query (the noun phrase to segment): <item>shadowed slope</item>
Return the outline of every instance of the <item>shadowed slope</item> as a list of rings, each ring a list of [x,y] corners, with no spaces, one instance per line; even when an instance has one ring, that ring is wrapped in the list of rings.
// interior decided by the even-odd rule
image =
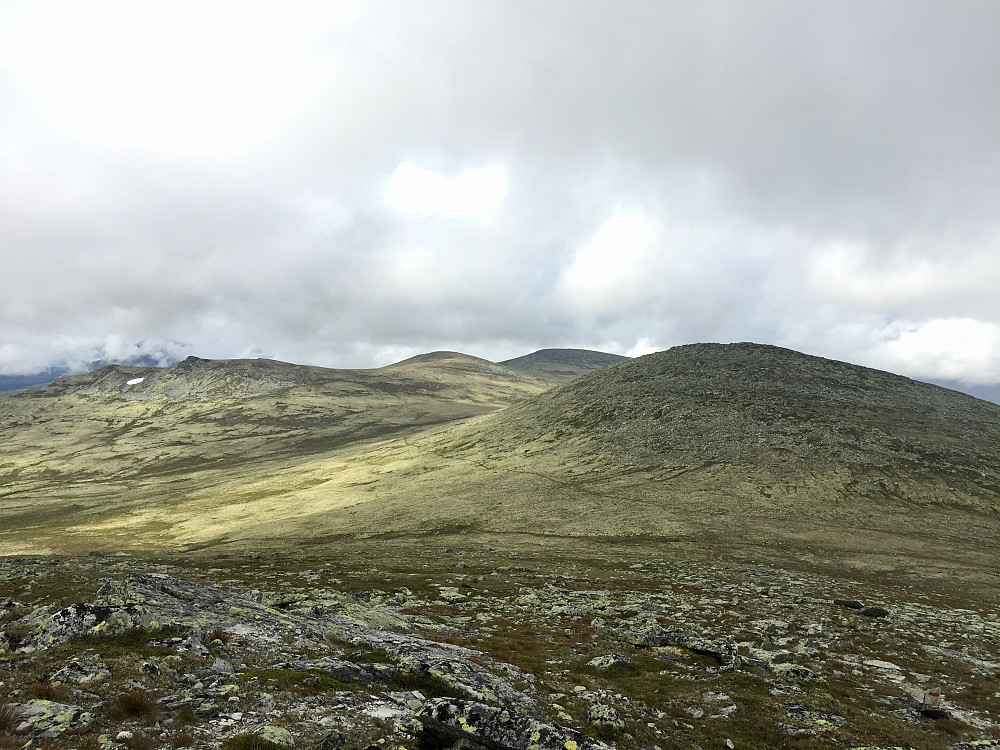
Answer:
[[[542,349],[527,355],[501,362],[500,364],[517,371],[555,384],[563,384],[593,370],[630,359],[624,356],[582,349]]]

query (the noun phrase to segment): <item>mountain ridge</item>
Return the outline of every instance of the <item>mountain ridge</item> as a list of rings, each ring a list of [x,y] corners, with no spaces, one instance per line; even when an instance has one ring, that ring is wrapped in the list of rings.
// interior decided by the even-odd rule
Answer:
[[[8,499],[0,541],[34,539],[57,547],[104,538],[156,545],[253,545],[352,536],[433,534],[460,528],[484,533],[698,539],[784,550],[806,547],[864,556],[874,546],[932,557],[944,554],[978,559],[999,544],[1000,406],[889,373],[763,345],[688,345],[603,367],[555,388],[499,365],[450,352],[376,370],[342,371],[333,383],[234,399],[140,401],[75,393],[38,398],[22,394],[0,402],[25,407],[4,422],[2,438],[12,448],[0,470],[0,490]],[[176,366],[189,377],[215,368],[211,361],[193,360]],[[255,371],[294,366],[253,360],[246,366]],[[138,371],[115,370],[115,387]],[[30,411],[52,401],[50,417]]]

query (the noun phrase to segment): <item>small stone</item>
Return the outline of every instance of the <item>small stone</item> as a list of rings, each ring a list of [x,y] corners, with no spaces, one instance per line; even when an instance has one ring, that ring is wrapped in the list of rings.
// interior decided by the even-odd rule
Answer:
[[[860,611],[860,614],[867,617],[876,618],[885,618],[889,617],[890,613],[887,609],[880,607],[868,607]]]
[[[134,736],[132,732],[128,730],[124,730],[119,732],[116,736],[117,741],[131,740]]]
[[[859,610],[864,608],[864,605],[860,601],[849,599],[833,599],[833,604],[846,608]]]
[[[223,659],[217,658],[213,663],[210,669],[214,672],[220,674],[233,674],[235,671],[231,664]]]
[[[722,692],[706,692],[702,694],[702,700],[707,702],[730,701],[731,699],[728,695]]]

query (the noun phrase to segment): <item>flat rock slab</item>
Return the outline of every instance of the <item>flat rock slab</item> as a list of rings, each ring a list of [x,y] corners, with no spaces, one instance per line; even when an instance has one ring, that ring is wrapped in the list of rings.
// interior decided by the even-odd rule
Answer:
[[[21,719],[31,725],[32,732],[36,737],[45,738],[54,738],[66,733],[80,734],[89,730],[95,723],[95,716],[78,706],[39,699],[33,699],[18,707]]]
[[[575,730],[539,720],[510,709],[493,706],[482,703],[449,698],[439,698],[428,702],[417,716],[421,728],[418,733],[422,741],[431,747],[450,747],[461,741],[468,747],[492,750],[612,750],[609,746]]]

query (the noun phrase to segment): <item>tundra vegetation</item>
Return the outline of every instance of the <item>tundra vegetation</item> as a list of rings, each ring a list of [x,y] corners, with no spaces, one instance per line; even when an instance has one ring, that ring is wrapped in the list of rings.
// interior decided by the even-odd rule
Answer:
[[[697,345],[595,369],[599,361],[581,358],[582,378],[565,378],[568,353],[499,365],[452,353],[436,353],[375,371],[332,371],[263,361],[217,362],[193,359],[167,369],[113,367],[0,399],[0,748],[518,748],[604,748],[833,747],[1000,748],[1000,619],[998,489],[1000,407],[904,378],[769,347]]]

